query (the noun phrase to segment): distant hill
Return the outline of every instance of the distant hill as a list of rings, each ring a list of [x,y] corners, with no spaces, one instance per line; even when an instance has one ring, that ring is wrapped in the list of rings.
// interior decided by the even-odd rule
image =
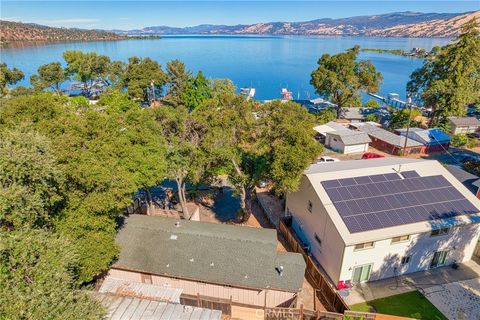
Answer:
[[[464,13],[431,13],[403,12],[366,16],[361,16],[337,19],[326,18],[303,22],[282,22],[260,23],[249,25],[233,25],[235,26],[205,24],[192,27],[179,28],[164,26],[156,26],[133,30],[112,30],[120,35],[143,35],[156,34],[161,35],[168,34],[172,35],[181,34],[218,34],[273,35],[331,35],[354,36],[401,37],[453,37],[457,35],[462,24],[475,16],[480,21],[480,11]]]
[[[23,41],[90,41],[113,40],[121,40],[126,38],[125,36],[112,32],[93,30],[89,30],[70,28],[57,28],[33,24],[5,21],[1,20],[0,23],[0,42]]]

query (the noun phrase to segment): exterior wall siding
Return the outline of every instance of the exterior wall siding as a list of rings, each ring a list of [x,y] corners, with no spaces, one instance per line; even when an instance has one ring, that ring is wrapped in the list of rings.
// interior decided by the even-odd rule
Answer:
[[[234,287],[174,278],[155,275],[151,275],[152,284],[183,289],[183,294],[194,296],[198,295],[209,297],[228,300],[232,299],[232,302],[242,304],[262,307],[266,304],[267,307],[275,307],[295,297],[296,293],[273,290],[258,290]],[[136,282],[142,282],[145,278],[141,272],[129,271],[112,268],[108,275],[114,278]]]
[[[301,239],[306,244],[311,248],[311,253],[324,269],[334,283],[337,283],[340,276],[340,272],[344,247],[344,243],[342,239],[318,197],[313,187],[307,177],[303,176],[300,183],[299,191],[287,194],[286,202],[287,214],[292,214],[292,226],[296,233]],[[308,201],[312,201],[312,212],[308,212]],[[315,238],[315,233],[321,242],[321,246]]]
[[[353,269],[358,266],[373,264],[370,279],[371,281],[419,271],[429,270],[434,253],[437,251],[448,251],[445,265],[449,265],[455,262],[464,262],[470,260],[473,254],[479,238],[480,225],[476,224],[453,227],[447,235],[430,237],[430,233],[424,233],[411,236],[409,241],[397,243],[392,243],[390,239],[381,240],[374,243],[374,247],[355,251],[354,246],[349,246],[345,248],[340,279],[345,281],[352,280],[353,274]],[[401,259],[406,256],[411,256],[411,262],[405,265],[401,266]],[[408,234],[408,229],[406,226],[406,235]]]

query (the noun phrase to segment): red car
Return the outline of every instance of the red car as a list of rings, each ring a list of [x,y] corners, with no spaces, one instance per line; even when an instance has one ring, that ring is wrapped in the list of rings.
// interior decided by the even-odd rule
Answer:
[[[380,158],[384,158],[384,156],[376,153],[371,152],[367,152],[362,155],[362,159],[369,159]]]

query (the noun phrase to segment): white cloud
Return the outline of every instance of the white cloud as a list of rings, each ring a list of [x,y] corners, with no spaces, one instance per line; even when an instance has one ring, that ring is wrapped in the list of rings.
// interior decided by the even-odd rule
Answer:
[[[1,20],[10,21],[18,21],[21,20],[17,17],[0,17]]]
[[[71,19],[66,19],[48,20],[44,20],[39,22],[42,23],[52,25],[69,25],[86,24],[90,24],[95,23],[100,21],[99,19],[81,18],[75,18]]]

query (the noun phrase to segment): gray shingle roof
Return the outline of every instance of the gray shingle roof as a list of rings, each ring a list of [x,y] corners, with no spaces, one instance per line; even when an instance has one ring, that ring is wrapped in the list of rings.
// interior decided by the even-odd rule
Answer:
[[[456,126],[480,126],[480,120],[474,117],[448,117],[449,120]]]
[[[302,286],[305,267],[305,263],[302,256],[296,253],[284,253],[276,251],[277,241],[275,229],[262,229],[173,219],[168,218],[138,215],[133,215],[126,219],[126,223],[117,236],[117,242],[120,246],[121,250],[118,261],[114,264],[114,268],[133,270],[167,276],[235,286],[259,289],[272,288],[292,292],[299,291]],[[275,269],[282,265],[284,269],[282,276]],[[176,227],[174,222],[179,222],[180,226]]]
[[[466,187],[473,193],[476,194],[477,190],[480,185],[480,179],[479,177],[468,172],[457,166],[452,165],[448,165],[446,168],[450,173]]]
[[[405,137],[400,136],[388,131],[369,124],[364,125],[359,127],[359,130],[367,133],[371,137],[384,141],[394,146],[403,148],[405,141]],[[422,146],[423,144],[417,141],[407,138],[407,147],[411,147]]]
[[[370,143],[371,141],[370,137],[365,132],[349,130],[348,129],[346,130],[342,130],[330,132],[326,134],[338,137],[343,143],[345,145],[352,145]]]

